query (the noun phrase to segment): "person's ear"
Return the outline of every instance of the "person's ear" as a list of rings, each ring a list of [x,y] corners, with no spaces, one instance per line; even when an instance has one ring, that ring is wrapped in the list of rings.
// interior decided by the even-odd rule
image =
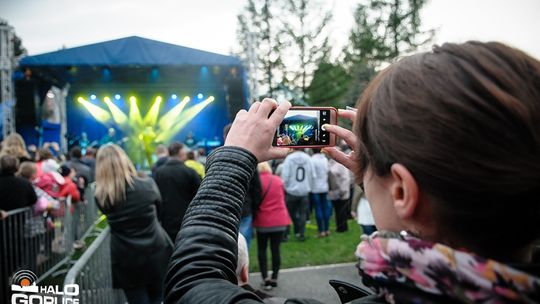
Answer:
[[[249,275],[248,264],[246,264],[242,267],[241,274],[240,278],[243,284],[247,284],[249,280]]]
[[[390,187],[390,192],[394,203],[394,207],[399,218],[403,220],[410,220],[418,209],[419,195],[419,187],[414,177],[406,167],[397,163],[391,166],[391,171],[392,181]]]

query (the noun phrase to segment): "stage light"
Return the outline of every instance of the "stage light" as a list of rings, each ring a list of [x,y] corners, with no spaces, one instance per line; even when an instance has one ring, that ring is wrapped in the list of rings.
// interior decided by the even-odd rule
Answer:
[[[213,102],[215,100],[214,96],[209,96],[208,100],[211,102]]]
[[[212,98],[207,98],[207,99],[191,107],[184,112],[182,112],[180,116],[171,124],[169,128],[161,128],[161,132],[156,138],[156,142],[167,142],[176,134],[209,104],[215,100]]]
[[[190,100],[191,99],[187,96],[183,98],[183,99],[180,103],[175,106],[160,118],[159,123],[158,123],[161,130],[167,130],[171,128],[174,124],[186,105]]]
[[[157,96],[153,104],[150,109],[146,115],[144,119],[144,125],[147,126],[153,126],[156,124],[159,113],[159,107],[160,107],[162,100],[162,96]]]
[[[105,103],[108,107],[112,115],[114,121],[122,127],[126,123],[128,119],[126,115],[113,103],[109,97],[105,97],[104,100]]]
[[[109,120],[111,119],[111,115],[106,111],[98,106],[95,105],[89,102],[80,96],[77,100],[77,101],[82,104],[95,119],[103,123],[105,123]]]
[[[96,100],[97,96],[93,94],[91,95],[90,96],[91,101],[92,100]]]
[[[175,94],[172,94],[171,97],[174,101],[175,100],[179,97]]]
[[[121,98],[122,97],[118,94],[117,94],[114,96],[115,100],[120,100]]]
[[[130,124],[133,128],[137,128],[142,126],[142,118],[139,110],[138,107],[136,98],[132,95],[129,99],[130,103],[129,118],[129,122]]]
[[[46,97],[51,99],[55,97],[55,94],[49,91],[46,95]]]
[[[202,93],[198,93],[197,96],[198,99],[203,99],[204,95]]]

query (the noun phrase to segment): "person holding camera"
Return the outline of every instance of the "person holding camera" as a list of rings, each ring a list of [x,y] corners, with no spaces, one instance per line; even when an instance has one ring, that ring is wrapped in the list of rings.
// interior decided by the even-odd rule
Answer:
[[[364,187],[379,232],[363,238],[356,251],[362,283],[371,289],[372,294],[359,299],[357,303],[540,303],[540,266],[532,260],[534,243],[540,236],[540,204],[537,197],[540,187],[540,62],[520,51],[499,43],[468,42],[461,44],[447,43],[430,51],[401,59],[378,74],[362,94],[357,111],[340,111],[340,116],[354,121],[355,133],[335,125],[325,125],[326,130],[346,140],[353,152],[345,154],[333,148],[324,148],[329,155],[355,173],[356,181]],[[258,161],[285,156],[287,150],[271,146],[274,133],[290,106],[288,101],[277,106],[275,101],[267,99],[238,113],[224,147],[217,149],[208,157],[207,176],[186,214],[166,278],[166,303],[259,303],[260,299],[236,286],[236,239],[243,196]],[[288,303],[317,303],[317,300],[295,300]]]

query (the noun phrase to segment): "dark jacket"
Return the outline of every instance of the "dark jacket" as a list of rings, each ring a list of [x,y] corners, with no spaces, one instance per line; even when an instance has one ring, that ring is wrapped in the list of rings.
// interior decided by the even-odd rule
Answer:
[[[83,177],[85,181],[85,185],[88,185],[94,181],[93,178],[90,167],[80,159],[74,158],[70,159],[72,160],[66,162],[66,165],[70,168],[75,169],[77,178],[82,177]]]
[[[165,282],[165,303],[262,303],[261,298],[237,285],[237,280],[235,272],[237,261],[237,242],[239,222],[241,216],[243,200],[246,193],[248,184],[255,171],[257,160],[251,153],[244,149],[232,147],[222,147],[213,151],[207,158],[207,174],[198,191],[187,211],[175,244],[175,251],[170,263]],[[290,303],[321,303],[314,300],[298,300]]]
[[[254,174],[249,183],[248,189],[245,197],[245,201],[243,205],[242,213],[242,217],[245,217],[249,215],[253,215],[254,219],[256,217],[256,213],[261,203],[262,193],[262,188],[260,178],[258,174]]]
[[[152,179],[134,177],[133,187],[126,187],[126,200],[118,203],[111,207],[103,208],[97,200],[98,206],[106,216],[111,229],[111,258],[113,278],[113,285],[117,288],[137,288],[145,286],[149,283],[163,280],[167,264],[172,248],[172,243],[161,226],[158,222],[156,209],[160,209],[161,197],[157,187]]]
[[[199,175],[192,169],[185,166],[183,162],[179,160],[171,158],[163,165],[159,167],[156,171],[154,178],[162,196],[163,202],[163,208],[159,216],[162,225],[170,238],[174,241],[179,230],[185,213],[189,204],[197,192],[201,181]]]
[[[163,157],[159,158],[153,166],[151,170],[152,172],[152,177],[156,177],[155,176],[157,169],[164,165],[169,159],[168,155]]]
[[[32,184],[28,180],[18,177],[12,175],[0,174],[0,210],[8,211],[24,207],[30,206],[36,203],[37,199],[36,193],[33,189]]]

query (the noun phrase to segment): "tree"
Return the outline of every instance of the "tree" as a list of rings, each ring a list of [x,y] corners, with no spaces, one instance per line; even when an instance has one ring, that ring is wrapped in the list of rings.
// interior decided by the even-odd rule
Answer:
[[[318,66],[313,75],[313,78],[307,90],[307,103],[313,106],[332,106],[338,108],[344,107],[342,100],[350,85],[351,77],[343,66],[339,64],[334,64],[327,61],[323,61]]]
[[[327,59],[331,48],[329,46],[329,35],[327,26],[332,17],[331,11],[323,12],[323,3],[315,0],[286,0],[284,4],[284,13],[283,15],[286,20],[281,20],[284,27],[284,38],[288,46],[287,51],[294,59],[287,63],[287,77],[293,87],[296,87],[300,93],[299,99],[305,102],[313,74],[318,65]]]
[[[238,28],[237,35],[240,49],[239,53],[241,58],[246,62],[254,59],[256,66],[248,73],[254,73],[256,79],[263,88],[267,90],[267,95],[273,97],[275,90],[282,81],[284,68],[281,56],[280,47],[282,43],[280,39],[281,30],[276,27],[274,17],[275,5],[275,1],[265,0],[249,0],[242,13],[238,17]],[[248,58],[251,51],[254,58]]]
[[[360,3],[357,7],[354,15],[355,23],[349,38],[349,44],[345,51],[345,61],[351,67],[359,63],[367,64],[376,67],[401,55],[415,50],[419,47],[426,44],[431,41],[435,33],[433,29],[422,31],[421,28],[420,12],[427,2],[427,0],[369,0],[371,1]]]

